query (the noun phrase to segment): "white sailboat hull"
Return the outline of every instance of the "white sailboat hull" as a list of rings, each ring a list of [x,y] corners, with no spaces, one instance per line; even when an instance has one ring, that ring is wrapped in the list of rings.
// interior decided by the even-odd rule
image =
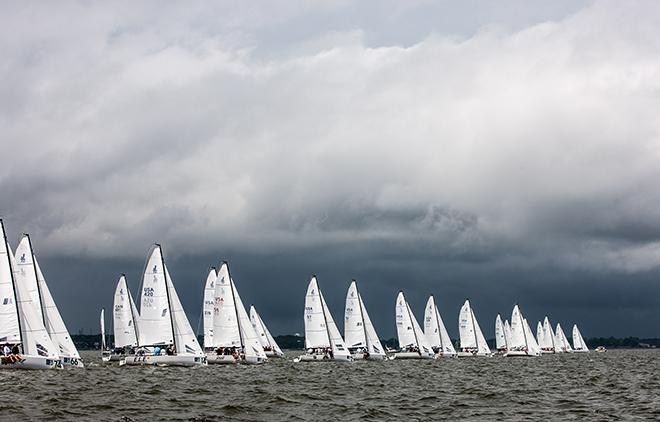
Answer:
[[[78,357],[63,357],[61,358],[64,368],[80,368],[84,369],[84,365],[82,359]]]
[[[386,360],[386,355],[378,354],[370,354],[366,357],[364,352],[358,352],[360,353],[355,353],[351,354],[353,360]]]
[[[323,354],[305,354],[294,359],[294,362],[331,362],[335,361],[340,362],[349,362],[353,361],[352,356],[348,355],[341,355],[332,357],[332,358],[327,355]]]
[[[208,364],[234,364],[238,362],[239,361],[233,357],[235,356],[229,355],[219,355],[215,353],[211,353],[213,354],[207,354],[206,356]]]
[[[266,356],[269,358],[280,358],[284,356],[284,354],[283,353],[279,353],[271,350],[272,351],[265,351]]]
[[[456,355],[458,354],[454,353],[440,352],[442,353],[437,353],[435,356],[436,359],[447,358],[453,358],[458,356]]]
[[[39,356],[35,356],[21,355],[22,361],[14,363],[8,363],[3,359],[0,369],[27,369],[31,370],[50,369],[56,369],[62,367],[60,360]]]
[[[589,350],[583,350],[575,349],[574,348],[573,353],[589,353]]]
[[[146,365],[167,366],[178,366],[189,367],[205,365],[207,364],[206,356],[188,355],[159,355],[161,356],[148,355],[140,356],[133,355],[125,357],[125,364],[131,366],[142,366]]]
[[[398,360],[405,359],[434,359],[434,356],[428,355],[420,354],[416,352],[399,352],[394,354],[394,359],[400,359]]]
[[[544,354],[554,354],[557,353],[553,350],[541,350],[541,353]]]
[[[525,351],[520,350],[518,351],[509,351],[504,354],[504,357],[536,357],[540,355],[535,355]]]
[[[460,358],[469,357],[490,357],[491,355],[490,353],[480,352],[472,353],[474,352],[468,352],[460,351],[458,352],[457,353],[457,357],[462,357]]]

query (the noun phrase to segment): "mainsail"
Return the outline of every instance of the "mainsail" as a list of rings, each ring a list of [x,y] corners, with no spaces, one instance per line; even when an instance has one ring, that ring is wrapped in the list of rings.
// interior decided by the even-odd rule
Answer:
[[[339,356],[348,358],[349,353],[330,313],[315,276],[312,276],[307,291],[305,299],[305,344],[307,349],[314,348],[331,348],[335,357]]]
[[[573,346],[574,350],[577,351],[584,352],[588,352],[589,350],[577,326],[578,325],[574,325],[572,330]]]
[[[203,343],[205,348],[214,347],[213,336],[214,310],[215,300],[215,285],[218,274],[216,268],[212,267],[209,271],[205,284],[204,293],[202,313],[203,323]]]
[[[490,350],[488,346],[468,300],[466,300],[459,313],[459,326],[460,344],[462,351],[472,351],[476,350],[477,354],[484,355],[490,354]]]
[[[555,334],[549,321],[547,315],[544,319],[542,333],[543,331],[542,339],[539,339],[539,344],[542,349],[548,352],[555,352],[557,351],[555,346],[556,342]]]
[[[556,348],[559,348],[558,352],[573,352],[573,351],[566,337],[560,324],[558,323],[556,327],[555,333],[556,337]]]
[[[121,348],[128,346],[136,346],[139,332],[137,321],[139,316],[135,305],[127,285],[126,279],[124,273],[120,277],[115,290],[113,306],[113,321],[114,347]]]
[[[268,348],[279,356],[283,356],[283,352],[276,342],[265,324],[256,310],[255,306],[251,306],[250,311],[250,318],[252,325],[260,339],[262,347]]]
[[[402,291],[400,291],[397,296],[395,310],[396,317],[397,333],[399,342],[399,346],[402,351],[412,349],[417,351],[420,356],[433,356],[433,351],[431,347],[428,343],[427,339],[419,324],[413,314],[406,300]]]
[[[345,322],[344,326],[345,332],[345,342],[350,349],[357,349],[361,348],[373,355],[385,355],[379,339],[372,324],[357,287],[356,281],[353,280],[349,287],[347,294],[345,308]]]
[[[495,330],[496,350],[503,351],[507,350],[507,340],[505,334],[504,324],[503,324],[499,313],[496,317],[495,326]]]
[[[236,311],[234,298],[231,285],[227,262],[223,262],[219,270],[215,285],[213,325],[213,341],[212,343],[214,347],[242,347],[242,342],[241,335],[238,324],[238,316]]]
[[[452,356],[457,354],[449,336],[434,299],[433,295],[431,295],[426,304],[424,318],[424,332],[430,346],[440,354],[446,356]]]
[[[159,245],[154,245],[151,249],[143,275],[140,301],[139,320],[140,331],[138,337],[139,346],[164,345],[174,343],[174,332],[168,295],[161,249]]]

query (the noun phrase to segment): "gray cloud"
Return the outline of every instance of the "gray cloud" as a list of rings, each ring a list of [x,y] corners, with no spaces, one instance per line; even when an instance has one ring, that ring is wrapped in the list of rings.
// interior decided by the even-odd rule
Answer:
[[[108,7],[71,3],[52,5],[11,4],[0,18],[0,119],[4,157],[0,171],[0,211],[14,237],[20,230],[32,233],[39,252],[57,271],[65,261],[78,268],[75,283],[89,277],[82,262],[96,262],[109,278],[122,264],[136,268],[151,241],[163,242],[170,258],[182,264],[180,279],[189,283],[191,305],[207,267],[229,253],[244,266],[254,266],[246,259],[286,263],[273,282],[295,287],[312,272],[375,274],[382,286],[373,294],[389,316],[391,288],[404,287],[425,295],[441,276],[459,299],[464,282],[497,283],[510,295],[501,304],[524,299],[524,279],[544,279],[548,286],[596,286],[596,278],[606,279],[613,295],[625,286],[643,282],[660,266],[660,193],[654,183],[660,175],[660,82],[660,9],[652,2],[461,3],[441,2],[266,2],[248,7],[225,2],[184,7],[121,3]],[[287,317],[284,299],[272,312],[281,316],[281,329],[298,317],[298,309]],[[268,278],[267,266],[249,273],[253,280]],[[329,271],[336,265],[347,266],[346,273]],[[82,314],[71,318],[84,327]]]

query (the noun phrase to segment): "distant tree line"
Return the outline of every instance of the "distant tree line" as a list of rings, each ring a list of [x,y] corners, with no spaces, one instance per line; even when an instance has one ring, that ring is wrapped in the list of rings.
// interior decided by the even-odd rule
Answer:
[[[660,348],[660,338],[645,338],[631,337],[621,338],[609,337],[585,338],[587,345],[591,350],[601,345],[607,348],[626,348],[630,349],[645,348]],[[91,350],[100,349],[101,343],[101,334],[72,334],[72,339],[77,348],[81,350]],[[274,337],[279,346],[283,349],[288,349],[292,350],[299,349],[304,349],[304,337],[293,335],[281,335]],[[397,338],[381,339],[381,342],[385,348],[396,349],[399,347]],[[114,340],[112,335],[107,335],[106,340],[108,345],[112,345]],[[491,349],[495,349],[495,339],[487,340],[488,344]],[[453,344],[458,348],[458,340],[452,340]],[[198,339],[203,345],[203,338],[199,335]]]

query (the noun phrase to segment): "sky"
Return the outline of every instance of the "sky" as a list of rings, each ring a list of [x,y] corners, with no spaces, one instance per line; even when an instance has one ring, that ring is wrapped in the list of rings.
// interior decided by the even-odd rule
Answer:
[[[428,294],[433,294],[452,337],[457,335],[459,307],[469,297],[486,336],[492,338],[496,313],[508,317],[516,302],[533,325],[545,315],[568,330],[576,322],[585,336],[660,336],[660,5],[653,1],[347,1],[270,1],[120,2],[6,2],[0,20],[0,208],[13,248],[21,232],[29,232],[50,289],[71,332],[98,332],[98,310],[112,307],[112,296],[119,274],[126,272],[130,288],[137,294],[147,252],[154,241],[162,244],[170,272],[193,327],[197,327],[207,269],[226,258],[245,304],[254,303],[274,334],[303,332],[303,299],[310,275],[315,273],[336,321],[342,326],[344,300],[351,278],[355,278],[380,336],[395,336],[394,300],[402,288],[419,320]]]

